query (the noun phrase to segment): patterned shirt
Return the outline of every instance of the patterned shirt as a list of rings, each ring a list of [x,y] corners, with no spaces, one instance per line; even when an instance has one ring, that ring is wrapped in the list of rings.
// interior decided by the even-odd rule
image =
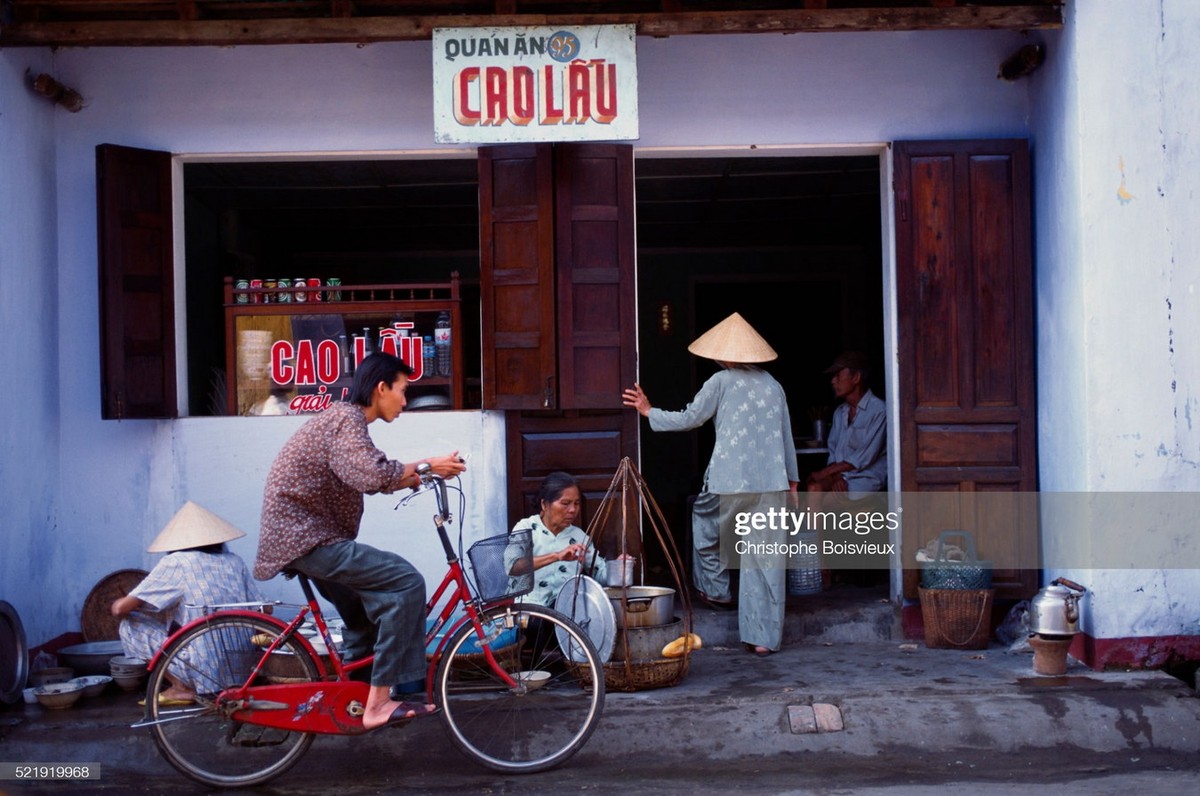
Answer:
[[[182,625],[204,614],[202,607],[219,604],[261,601],[263,597],[241,558],[230,552],[212,554],[193,550],[184,550],[165,555],[130,594],[148,605],[139,611],[163,614],[162,618]]]
[[[584,564],[590,564],[587,573],[604,585],[606,581],[606,563],[591,544],[591,540],[581,528],[572,525],[555,534],[546,527],[539,515],[535,514],[517,523],[513,530],[532,529],[532,555],[535,559],[539,556],[559,552],[574,544],[585,545]],[[520,599],[524,601],[552,607],[562,586],[570,579],[580,574],[583,567],[579,561],[558,561],[536,569],[533,590]],[[510,571],[513,561],[506,549],[505,568]]]
[[[783,388],[769,373],[755,366],[738,366],[721,370],[709,378],[684,410],[673,413],[652,407],[649,415],[650,427],[656,431],[681,431],[695,429],[710,419],[714,420],[715,442],[705,477],[705,489],[712,494],[756,493],[788,490],[790,481],[798,481],[798,469],[789,413]]]
[[[357,537],[364,507],[363,494],[390,493],[401,487],[405,465],[390,459],[375,446],[369,435],[363,407],[349,402],[332,404],[301,427],[285,445],[272,466],[266,482],[254,576],[260,580],[270,579],[293,561],[317,547]]]
[[[119,624],[119,635],[125,655],[149,661],[166,640],[174,624],[183,625],[207,613],[204,607],[224,604],[263,601],[263,597],[241,558],[233,553],[205,553],[194,549],[169,553],[158,562],[148,575],[130,594],[147,604],[125,617]],[[215,693],[226,685],[217,674],[228,669],[231,649],[253,650],[248,631],[240,638],[226,635],[217,644],[215,638],[203,639],[185,650],[169,671],[176,679],[199,693]]]

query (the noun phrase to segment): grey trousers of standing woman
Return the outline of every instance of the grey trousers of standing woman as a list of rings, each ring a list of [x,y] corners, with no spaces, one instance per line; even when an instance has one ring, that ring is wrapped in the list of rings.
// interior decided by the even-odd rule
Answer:
[[[316,548],[292,562],[290,567],[311,578],[323,595],[333,603],[345,625],[343,639],[348,659],[361,658],[373,651],[375,656],[371,678],[371,685],[390,686],[424,679],[426,671],[425,646],[425,581],[416,569],[399,555],[353,541],[344,541]]]
[[[732,514],[737,511],[761,511],[773,505],[782,505],[784,493],[717,495],[702,490],[694,502],[692,520],[693,544],[693,580],[698,590],[715,600],[731,600],[730,573],[721,560],[721,528],[731,531],[733,524]],[[777,555],[762,555],[750,552],[738,556],[736,552],[726,551],[739,568],[738,617],[741,642],[774,650],[781,648],[786,602],[786,559]],[[787,531],[764,529],[744,538],[755,543],[786,542]]]

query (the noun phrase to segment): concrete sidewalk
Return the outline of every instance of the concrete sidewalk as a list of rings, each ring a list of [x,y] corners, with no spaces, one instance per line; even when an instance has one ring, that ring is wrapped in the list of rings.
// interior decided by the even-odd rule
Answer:
[[[777,654],[761,658],[728,641],[735,614],[697,610],[696,629],[707,638],[703,649],[693,654],[688,675],[677,686],[631,693],[610,692],[601,725],[581,754],[613,760],[648,753],[663,761],[767,759],[807,752],[852,757],[991,751],[999,754],[1032,749],[1078,749],[1101,753],[1195,753],[1200,751],[1200,700],[1186,683],[1161,672],[1095,672],[1072,660],[1064,677],[1034,675],[1031,653],[1011,653],[998,646],[978,651],[928,649],[922,643],[897,639],[834,641],[812,627],[809,638],[790,642]],[[128,728],[141,717],[139,695],[112,690],[61,712],[20,704],[0,710],[0,762],[102,761],[108,778],[124,772],[175,776],[158,754],[146,731]],[[386,743],[394,749],[400,733],[322,739],[313,747],[335,755],[344,748],[367,754]],[[403,731],[405,746],[437,745],[438,721],[418,722]],[[885,624],[893,609],[885,606],[860,618],[870,626]]]

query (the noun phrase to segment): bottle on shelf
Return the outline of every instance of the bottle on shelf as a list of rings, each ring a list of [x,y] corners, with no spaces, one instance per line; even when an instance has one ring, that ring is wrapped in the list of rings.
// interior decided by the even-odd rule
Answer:
[[[423,339],[422,351],[423,363],[423,376],[436,376],[436,354],[432,336],[426,335]]]
[[[435,324],[434,345],[436,353],[437,373],[441,376],[450,376],[452,359],[451,352],[451,320],[449,311],[441,311],[438,316]]]

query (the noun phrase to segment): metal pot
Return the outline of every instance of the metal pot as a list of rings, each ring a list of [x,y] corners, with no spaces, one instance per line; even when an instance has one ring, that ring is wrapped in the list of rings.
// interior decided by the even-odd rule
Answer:
[[[658,626],[671,622],[674,615],[674,600],[675,590],[670,588],[645,586],[636,586],[627,588],[609,587],[604,590],[613,606],[617,628]]]
[[[662,650],[667,644],[683,635],[683,619],[676,619],[670,623],[653,626],[621,628],[617,630],[612,655],[613,661],[646,661],[662,659]]]
[[[629,557],[607,560],[606,565],[607,585],[613,587],[629,587],[634,585],[637,558]]]
[[[1059,578],[1037,593],[1031,602],[1029,615],[1030,633],[1046,636],[1068,636],[1078,633],[1078,599],[1085,588],[1065,578]]]

